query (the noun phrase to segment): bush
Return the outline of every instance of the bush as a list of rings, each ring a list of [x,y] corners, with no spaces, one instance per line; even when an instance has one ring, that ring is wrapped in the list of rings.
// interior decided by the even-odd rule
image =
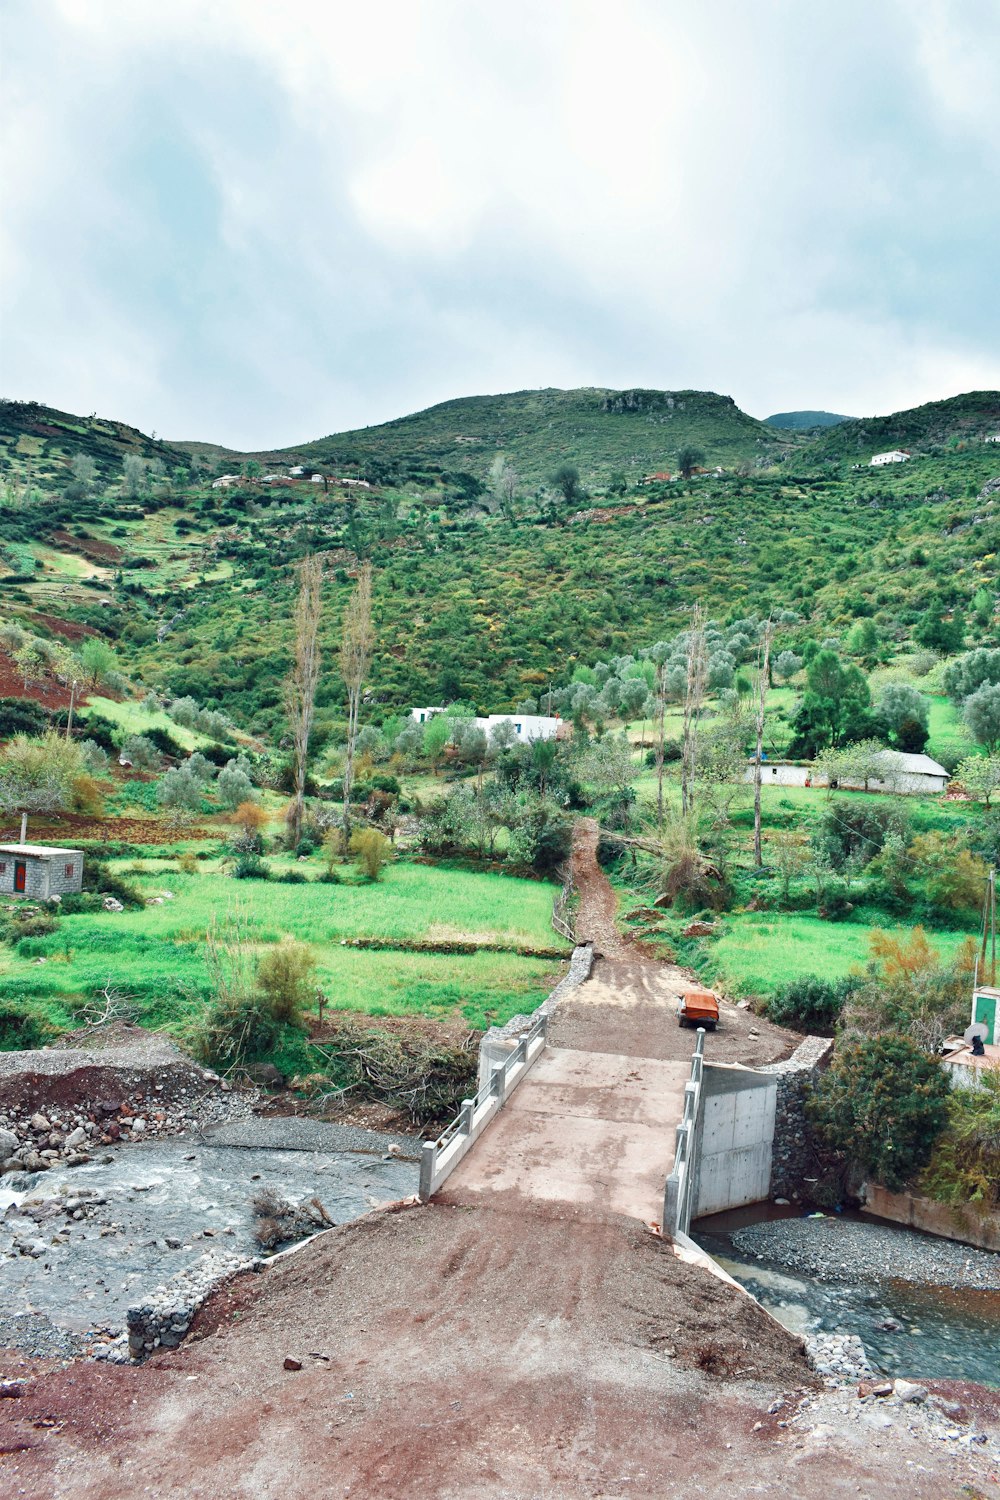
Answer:
[[[838,883],[831,883],[825,887],[822,898],[818,905],[818,913],[820,917],[831,922],[846,921],[851,917],[855,908],[846,887]]]
[[[65,915],[88,914],[103,910],[103,897],[97,893],[81,891],[63,894],[60,905],[60,914]]]
[[[838,1048],[831,1066],[821,1077],[808,1104],[809,1115],[821,1140],[849,1160],[852,1173],[861,1180],[868,1176],[892,1190],[899,1190],[928,1163],[934,1143],[947,1122],[950,1085],[937,1060],[903,1037],[884,1035],[847,1043]]]
[[[308,883],[308,879],[304,873],[294,869],[290,869],[276,878],[280,883],[293,884],[301,884]]]
[[[110,895],[120,901],[126,908],[137,909],[146,906],[143,892],[119,875],[113,872],[102,861],[89,858],[84,861],[82,884],[83,891],[97,893],[101,896]]]
[[[54,1028],[41,1016],[29,1007],[13,1001],[0,999],[0,1051],[32,1050],[43,1047],[52,1039]]]
[[[263,954],[258,962],[257,979],[260,992],[274,1019],[279,1022],[299,1023],[302,1012],[314,994],[316,960],[313,950],[306,944],[287,938]]]
[[[146,729],[144,737],[160,752],[174,759],[183,760],[187,753],[182,745],[166,730],[160,727],[151,727]]]
[[[0,698],[0,739],[10,738],[19,733],[35,736],[43,733],[49,726],[50,716],[42,706],[29,699]]]
[[[379,880],[385,865],[392,857],[392,850],[389,840],[375,829],[364,828],[355,830],[350,839],[350,852],[356,856],[358,865],[366,877],[374,882]]]
[[[207,1009],[192,1040],[193,1050],[201,1060],[220,1070],[227,1070],[267,1056],[274,1049],[282,1030],[263,994],[234,994],[217,998]]]
[[[766,1001],[767,1017],[776,1024],[812,1034],[832,1035],[847,996],[853,987],[851,979],[831,982],[812,975],[803,975],[782,988]]]
[[[234,879],[251,879],[266,880],[270,878],[271,871],[269,865],[258,854],[248,852],[240,855],[235,864],[232,873]]]

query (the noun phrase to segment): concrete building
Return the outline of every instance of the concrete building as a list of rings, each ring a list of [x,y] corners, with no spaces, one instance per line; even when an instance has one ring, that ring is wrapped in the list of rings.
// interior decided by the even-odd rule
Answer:
[[[476,718],[474,722],[488,736],[497,725],[506,722],[511,724],[518,742],[524,743],[557,738],[563,722],[559,717],[542,715],[506,713]],[[423,724],[444,710],[439,706],[410,709],[411,718],[418,724]]]
[[[0,895],[11,895],[18,898],[43,900],[81,890],[84,858],[82,851],[25,844],[0,844]]]
[[[870,778],[866,786],[862,781],[838,780],[840,789],[903,794],[931,795],[945,791],[950,777],[945,768],[926,755],[896,752],[886,749],[886,775],[882,778]],[[811,765],[803,763],[764,761],[761,768],[763,785],[828,787],[828,779]],[[749,782],[754,781],[754,768],[751,763],[744,778]]]
[[[905,450],[893,450],[874,455],[869,462],[869,466],[877,466],[908,461],[911,456],[910,452]]]

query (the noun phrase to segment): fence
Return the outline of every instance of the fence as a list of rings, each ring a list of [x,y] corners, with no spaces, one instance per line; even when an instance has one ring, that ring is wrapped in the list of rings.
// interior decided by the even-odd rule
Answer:
[[[548,1014],[539,1015],[530,1029],[523,1034],[506,1058],[493,1064],[489,1078],[474,1098],[464,1101],[458,1114],[437,1139],[424,1144],[421,1154],[419,1196],[424,1203],[436,1192],[453,1169],[462,1159],[520,1082],[546,1045]]]
[[[662,1225],[664,1233],[685,1235],[689,1232],[697,1183],[697,1149],[703,1073],[704,1028],[698,1028],[696,1046],[691,1061],[691,1075],[685,1086],[684,1107],[681,1121],[676,1128],[676,1143],[674,1165],[666,1181]]]

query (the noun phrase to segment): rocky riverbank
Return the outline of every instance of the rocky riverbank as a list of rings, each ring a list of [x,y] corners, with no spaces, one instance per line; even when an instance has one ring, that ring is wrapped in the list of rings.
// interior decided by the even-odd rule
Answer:
[[[730,1239],[741,1254],[824,1282],[871,1283],[894,1280],[921,1285],[973,1290],[1000,1290],[1000,1255],[904,1229],[830,1216],[821,1218],[795,1219],[791,1218],[753,1224],[734,1231]]]

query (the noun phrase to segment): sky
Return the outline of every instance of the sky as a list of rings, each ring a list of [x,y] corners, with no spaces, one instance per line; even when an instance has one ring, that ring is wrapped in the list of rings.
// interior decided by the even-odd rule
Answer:
[[[1000,383],[1000,4],[995,0],[554,0],[124,0],[0,0],[0,395],[123,420],[164,437],[267,449],[389,419],[453,397],[547,386],[719,390],[756,416],[805,407],[869,416]]]

